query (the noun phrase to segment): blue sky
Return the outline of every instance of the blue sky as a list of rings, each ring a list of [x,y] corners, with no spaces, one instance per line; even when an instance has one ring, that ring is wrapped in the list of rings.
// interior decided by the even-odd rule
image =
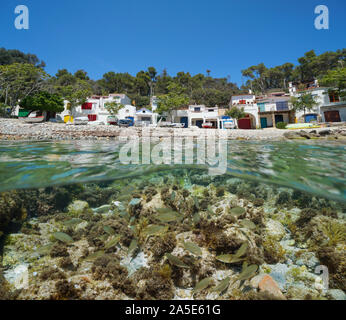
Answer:
[[[172,76],[181,71],[187,71],[192,74],[205,73],[208,68],[214,77],[228,77],[240,85],[242,81],[241,70],[253,65],[263,62],[269,67],[288,62],[297,63],[297,58],[313,48],[317,53],[344,48],[346,43],[346,1],[341,0],[167,0],[42,0],[0,0],[0,47],[34,53],[47,63],[46,71],[54,75],[59,68],[66,68],[72,72],[84,68],[92,79],[101,78],[106,71],[128,72],[134,75],[141,70],[153,65],[160,73],[165,67]],[[320,4],[328,5],[330,13],[330,30],[315,30],[314,25],[315,14],[313,9]],[[14,26],[15,15],[14,8],[21,4],[28,6],[30,14],[30,30],[17,30]]]

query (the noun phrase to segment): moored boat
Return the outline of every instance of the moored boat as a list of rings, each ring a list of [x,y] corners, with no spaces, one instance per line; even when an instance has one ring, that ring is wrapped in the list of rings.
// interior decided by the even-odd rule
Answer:
[[[29,123],[39,123],[44,121],[44,116],[39,116],[37,117],[29,117],[23,118],[24,120],[24,122]]]
[[[212,128],[213,126],[213,124],[209,122],[204,123],[202,124],[202,128]]]

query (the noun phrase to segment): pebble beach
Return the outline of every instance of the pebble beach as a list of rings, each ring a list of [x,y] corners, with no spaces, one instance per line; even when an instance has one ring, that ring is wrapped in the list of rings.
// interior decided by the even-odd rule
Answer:
[[[67,125],[63,123],[53,123],[49,122],[33,124],[29,124],[19,119],[0,119],[0,140],[88,140],[113,139],[122,136],[130,136],[135,134],[140,137],[144,135],[154,135],[157,137],[168,137],[176,134],[182,136],[216,135],[224,131],[220,129],[200,129],[186,128],[182,129],[162,128],[155,128],[145,129],[132,127],[130,128],[121,128],[117,126],[113,126],[99,125],[95,126],[91,125]],[[299,130],[283,130],[272,128],[249,130],[243,130],[239,129],[231,130],[227,130],[227,138],[231,140],[273,140],[296,139],[311,139],[315,138],[324,139],[346,139],[346,124],[342,124],[338,126],[327,128],[322,128]]]

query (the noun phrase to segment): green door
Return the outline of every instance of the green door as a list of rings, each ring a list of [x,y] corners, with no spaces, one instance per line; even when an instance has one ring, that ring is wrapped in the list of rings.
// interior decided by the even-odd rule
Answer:
[[[261,124],[261,128],[267,128],[267,118],[263,117],[265,118],[260,118]]]

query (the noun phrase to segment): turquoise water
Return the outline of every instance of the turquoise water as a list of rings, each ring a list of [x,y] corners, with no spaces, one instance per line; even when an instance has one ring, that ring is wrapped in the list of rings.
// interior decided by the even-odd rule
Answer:
[[[345,259],[346,237],[346,159],[345,144],[332,141],[282,141],[272,142],[219,140],[222,152],[204,163],[202,144],[192,144],[191,154],[183,152],[182,161],[177,165],[177,146],[158,152],[158,144],[140,143],[138,164],[124,163],[124,143],[105,141],[34,142],[30,141],[0,142],[0,299],[193,299],[228,300],[299,299],[346,300],[346,263]],[[275,281],[278,289],[272,294],[250,283],[255,276],[269,276]],[[160,164],[154,156],[149,162],[145,151],[150,151],[149,156],[159,155],[166,164]],[[206,154],[212,153],[212,144],[207,145]],[[322,265],[328,273],[319,276]]]
[[[56,185],[121,179],[141,176],[149,173],[163,171],[171,171],[176,169],[193,168],[205,171],[209,166],[196,164],[196,158],[193,164],[183,164],[178,165],[132,164],[124,165],[119,159],[119,152],[122,145],[115,142],[105,142],[76,141],[72,142],[0,142],[0,191],[24,188],[38,188]],[[223,141],[228,144],[227,153],[227,171],[223,174],[250,180],[279,185],[292,188],[344,202],[346,201],[346,158],[345,145],[332,142],[325,143],[315,142],[298,143],[294,142],[269,142]]]

